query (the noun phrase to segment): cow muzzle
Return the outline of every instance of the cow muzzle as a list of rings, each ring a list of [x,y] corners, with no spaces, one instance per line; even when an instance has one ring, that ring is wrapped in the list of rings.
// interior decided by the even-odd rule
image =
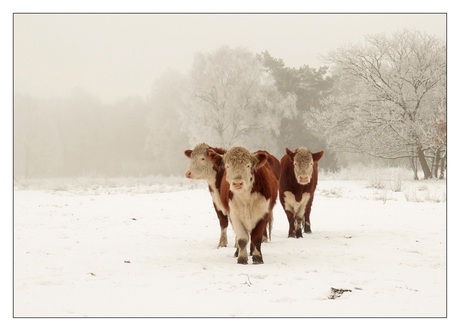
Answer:
[[[192,172],[190,171],[186,171],[185,176],[187,178],[191,179],[192,177]]]
[[[231,185],[232,190],[239,190],[243,189],[244,185],[244,181],[241,179],[234,179],[236,180],[232,180]]]
[[[306,185],[309,184],[311,179],[310,176],[306,175],[301,175],[299,176],[298,177],[298,183],[302,185]]]

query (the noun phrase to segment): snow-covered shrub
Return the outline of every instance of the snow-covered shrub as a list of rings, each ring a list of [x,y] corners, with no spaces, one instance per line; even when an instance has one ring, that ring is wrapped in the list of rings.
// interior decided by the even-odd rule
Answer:
[[[338,187],[331,187],[333,188],[326,189],[322,189],[318,190],[318,193],[323,196],[333,198],[339,198],[343,196],[343,193],[342,188]]]
[[[380,200],[385,204],[388,200],[392,200],[390,191],[386,189],[380,189],[376,191],[374,191],[373,198],[375,200]]]
[[[406,185],[403,191],[405,197],[408,202],[433,202],[438,203],[446,201],[446,196],[445,185],[436,185],[436,183],[431,183],[431,185],[424,184],[418,185]]]

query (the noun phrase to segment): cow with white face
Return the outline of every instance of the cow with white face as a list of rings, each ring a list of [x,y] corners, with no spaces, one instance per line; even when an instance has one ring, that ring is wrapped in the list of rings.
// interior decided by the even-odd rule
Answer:
[[[213,202],[213,205],[220,223],[221,231],[217,248],[226,247],[228,243],[227,235],[228,221],[228,212],[224,207],[220,195],[220,187],[224,172],[225,171],[223,167],[216,167],[211,161],[208,155],[209,151],[214,151],[221,154],[225,153],[225,150],[217,147],[211,147],[204,143],[202,143],[195,146],[194,150],[185,150],[184,154],[191,160],[185,174],[186,178],[192,179],[205,180],[208,184],[209,190],[211,194]]]
[[[310,216],[314,195],[318,180],[318,162],[324,154],[323,150],[313,154],[307,147],[300,147],[293,151],[286,148],[286,153],[281,160],[281,168],[279,188],[279,193],[280,201],[287,216],[289,225],[288,237],[302,237],[302,224],[304,228],[304,233],[311,233],[311,227]]]
[[[297,152],[290,152],[290,155],[293,160],[294,172],[297,182],[301,185],[305,185],[309,184],[312,178],[314,161],[312,153],[306,148],[300,148],[295,151]]]
[[[268,222],[272,219],[272,211],[276,201],[277,195],[278,182],[267,161],[269,155],[263,151],[252,153],[242,147],[232,147],[223,155],[211,150],[208,154],[216,168],[224,166],[225,172],[221,185],[221,199],[230,216],[237,240],[237,264],[248,264],[247,244],[251,242],[251,252],[254,265],[263,263],[261,245]]]

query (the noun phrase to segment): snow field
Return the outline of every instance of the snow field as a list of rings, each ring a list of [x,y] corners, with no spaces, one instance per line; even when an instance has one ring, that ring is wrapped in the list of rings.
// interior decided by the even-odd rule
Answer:
[[[446,317],[446,201],[409,202],[402,192],[389,191],[387,200],[375,198],[378,191],[361,182],[320,179],[312,211],[312,234],[299,239],[287,238],[288,223],[279,201],[275,205],[272,241],[262,245],[264,265],[238,265],[233,257],[233,230],[228,228],[229,247],[216,249],[220,231],[209,193],[205,187],[185,188],[176,186],[150,190],[141,187],[121,189],[100,187],[96,190],[16,190],[14,198],[14,316],[76,317],[83,316],[112,317],[267,317]],[[331,287],[352,290],[335,299],[329,299]],[[429,190],[436,190],[443,181],[426,181]]]

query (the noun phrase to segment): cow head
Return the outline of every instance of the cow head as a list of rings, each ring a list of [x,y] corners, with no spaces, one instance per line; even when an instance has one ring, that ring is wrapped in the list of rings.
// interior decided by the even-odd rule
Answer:
[[[213,168],[213,164],[208,156],[208,152],[214,149],[204,143],[200,143],[192,150],[185,150],[184,153],[190,160],[190,162],[185,174],[186,177],[190,179],[206,179],[211,178],[216,174]]]
[[[232,147],[223,155],[219,154],[214,151],[210,151],[209,155],[213,163],[217,166],[225,165],[226,179],[230,186],[230,190],[234,192],[251,190],[254,182],[254,173],[267,162],[267,156],[266,152],[261,151],[254,153],[249,152],[248,150],[242,147]]]
[[[316,153],[311,153],[308,148],[303,147],[299,147],[294,152],[286,148],[286,153],[291,159],[293,163],[295,176],[297,181],[300,185],[306,185],[310,183],[313,174],[314,164],[320,160],[324,153],[324,150]]]

